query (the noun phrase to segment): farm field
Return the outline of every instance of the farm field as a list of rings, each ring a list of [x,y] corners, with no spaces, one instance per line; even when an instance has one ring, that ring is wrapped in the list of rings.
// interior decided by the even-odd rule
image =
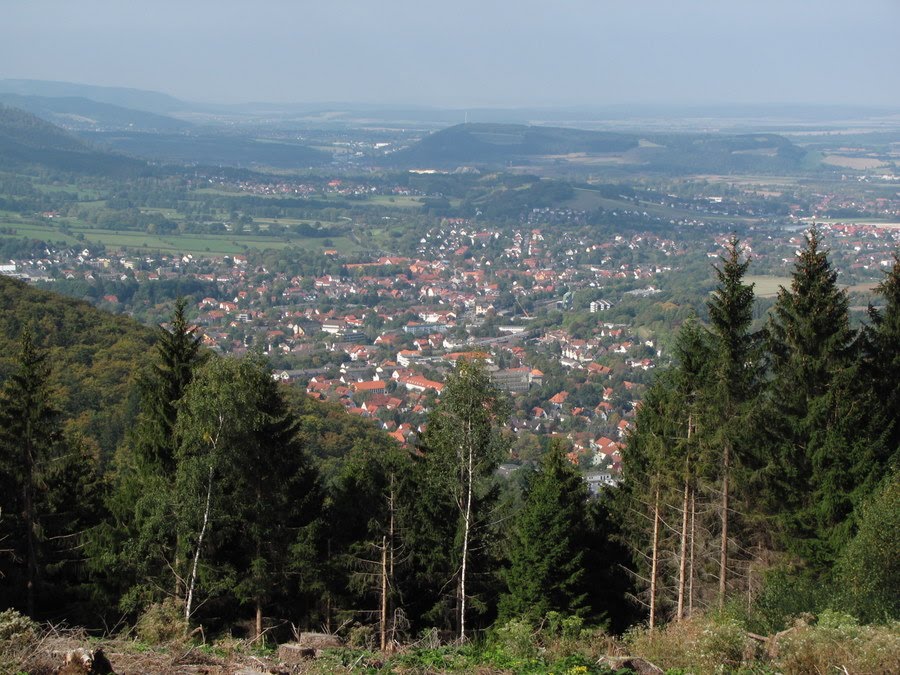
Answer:
[[[156,235],[138,231],[99,229],[65,223],[43,225],[9,219],[1,219],[0,227],[11,228],[15,234],[0,235],[6,237],[28,237],[68,246],[87,246],[97,244],[113,250],[124,249],[189,254],[196,256],[217,256],[241,253],[251,249],[281,249],[291,246],[318,250],[327,249],[336,249],[343,252],[358,250],[360,246],[345,236],[326,238],[300,237],[281,238],[277,237],[265,237],[241,234],[168,234]],[[67,232],[63,232],[60,226],[67,226]]]
[[[752,218],[732,216],[724,216],[701,213],[684,209],[673,208],[647,202],[640,201],[636,203],[624,200],[620,200],[604,197],[597,192],[589,188],[574,188],[576,194],[564,204],[569,208],[588,211],[599,208],[619,210],[637,210],[645,212],[649,215],[669,219],[682,219],[701,220],[705,222],[727,221],[732,222],[756,222]]]

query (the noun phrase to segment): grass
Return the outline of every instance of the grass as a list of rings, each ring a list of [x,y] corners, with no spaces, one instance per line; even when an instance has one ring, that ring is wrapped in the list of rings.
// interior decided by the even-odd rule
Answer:
[[[240,253],[250,249],[281,249],[292,246],[316,250],[333,249],[343,252],[359,250],[360,246],[347,237],[318,238],[304,237],[265,237],[246,234],[175,234],[155,235],[137,231],[98,229],[63,221],[49,225],[9,220],[0,221],[0,226],[13,228],[16,235],[0,235],[1,236],[27,237],[74,246],[102,245],[108,249],[117,250],[123,249],[191,254],[197,256],[216,256]],[[58,225],[68,225],[71,234],[64,234]]]
[[[754,292],[757,297],[766,298],[775,297],[782,286],[788,289],[791,287],[791,278],[789,277],[766,275],[747,275],[743,281],[754,284]],[[877,282],[865,282],[853,285],[843,285],[842,288],[850,293],[871,293],[877,285]]]
[[[672,208],[642,201],[634,202],[604,197],[594,190],[587,188],[574,188],[576,195],[563,204],[569,208],[586,211],[601,208],[620,211],[624,210],[645,212],[649,215],[667,219],[683,219],[710,222],[756,222],[757,219],[745,217],[717,215],[683,209]]]
[[[776,296],[781,287],[790,288],[791,282],[791,278],[787,277],[764,275],[748,275],[744,278],[745,283],[750,283],[754,284],[754,292],[756,296],[766,298]]]

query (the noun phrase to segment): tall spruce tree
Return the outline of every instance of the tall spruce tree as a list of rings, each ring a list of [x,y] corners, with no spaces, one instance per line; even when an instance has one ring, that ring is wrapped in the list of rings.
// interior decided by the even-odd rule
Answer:
[[[509,592],[500,598],[500,618],[526,618],[536,622],[552,611],[568,614],[579,614],[586,612],[587,582],[584,561],[587,529],[587,488],[579,473],[565,458],[561,444],[555,442],[544,456],[540,469],[533,477],[527,490],[524,507],[516,516],[511,533],[510,565],[503,575]]]
[[[750,331],[753,315],[754,294],[753,285],[743,282],[750,263],[749,259],[743,259],[743,252],[738,239],[733,236],[728,244],[720,267],[716,267],[717,286],[708,304],[712,340],[711,397],[709,401],[716,423],[710,441],[719,451],[720,463],[718,469],[721,492],[720,516],[719,605],[723,606],[728,589],[729,569],[729,538],[732,534],[732,517],[735,486],[733,479],[736,470],[745,467],[748,463],[752,439],[748,438],[749,420],[753,410],[752,403],[758,392],[762,371],[762,362],[758,354],[754,354],[754,337]]]
[[[817,571],[828,571],[841,547],[848,541],[854,529],[853,506],[876,486],[873,474],[883,465],[885,421],[868,385],[859,375],[856,334],[850,327],[847,294],[837,285],[837,271],[833,269],[821,244],[818,231],[812,228],[796,262],[790,290],[781,288],[770,321],[773,379],[771,389],[771,418],[776,436],[774,453],[769,471],[773,512],[780,524],[785,547]]]
[[[635,577],[646,590],[646,600],[639,599],[640,605],[648,611],[650,628],[655,627],[661,614],[661,580],[663,576],[663,550],[670,550],[663,519],[665,500],[673,483],[679,483],[672,478],[682,472],[680,462],[672,462],[673,448],[681,434],[680,422],[686,419],[682,412],[673,370],[659,374],[646,392],[636,417],[634,430],[629,434],[623,454],[623,482],[617,491],[615,506],[633,556]]]
[[[176,300],[169,326],[158,326],[154,360],[139,378],[140,412],[135,427],[117,452],[114,463],[113,487],[107,503],[114,521],[95,530],[89,544],[90,564],[98,580],[105,579],[112,595],[119,596],[123,610],[136,611],[171,594],[179,598],[183,596],[183,572],[171,516],[174,510],[172,485],[176,474],[176,447],[175,429],[178,415],[178,404],[204,356],[200,349],[201,338],[189,324],[185,315],[186,299]]]
[[[180,298],[176,300],[169,326],[157,327],[156,359],[140,382],[141,392],[141,413],[138,432],[134,440],[136,452],[143,463],[163,476],[171,477],[175,470],[175,447],[174,430],[177,419],[177,403],[190,383],[195,369],[201,362],[203,356],[200,347],[202,337],[196,334],[196,328],[189,325],[185,315],[186,299]]]
[[[895,252],[891,268],[876,289],[876,293],[884,298],[885,307],[880,310],[870,306],[869,311],[870,325],[866,327],[864,345],[864,377],[873,384],[877,398],[891,426],[887,444],[891,464],[896,467],[900,451],[900,254]]]
[[[36,347],[30,329],[22,332],[17,369],[6,382],[0,400],[0,484],[3,488],[0,500],[0,534],[7,534],[2,545],[8,550],[6,571],[0,568],[5,583],[16,586],[7,596],[14,602],[19,600],[29,616],[35,616],[40,588],[44,580],[48,560],[44,533],[48,516],[47,493],[52,487],[46,482],[52,461],[57,458],[61,441],[60,412],[54,407],[48,381],[49,371],[46,354]]]
[[[709,388],[710,364],[714,362],[711,355],[709,335],[691,318],[683,324],[678,336],[674,351],[676,362],[672,384],[680,409],[672,412],[680,418],[681,428],[672,445],[671,456],[676,476],[680,478],[682,495],[681,510],[680,542],[678,556],[678,570],[676,620],[682,620],[693,605],[692,590],[695,573],[691,556],[691,547],[694,541],[695,524],[691,515],[698,488],[699,477],[708,471],[706,465],[709,461],[701,435],[717,422],[708,414],[706,397]]]

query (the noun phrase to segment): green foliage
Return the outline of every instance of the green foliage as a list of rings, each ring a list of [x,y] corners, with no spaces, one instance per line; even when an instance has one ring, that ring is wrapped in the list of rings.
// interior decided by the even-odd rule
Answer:
[[[754,599],[753,604],[746,621],[749,628],[757,633],[770,634],[783,630],[792,625],[796,617],[824,609],[835,596],[834,590],[826,584],[801,570],[776,568],[765,575],[762,589]],[[742,610],[745,605],[734,601]]]
[[[263,361],[252,357],[240,360],[220,358],[205,364],[197,373],[179,405],[176,435],[179,440],[175,481],[177,525],[189,611],[192,590],[211,596],[221,595],[256,607],[297,593],[290,583],[298,570],[294,566],[309,556],[307,536],[319,515],[322,499],[316,472],[296,438],[296,419],[291,415]]]
[[[574,613],[585,610],[586,588],[584,553],[586,523],[587,488],[580,474],[565,458],[562,446],[555,443],[545,456],[540,470],[533,478],[526,492],[525,504],[513,523],[509,550],[510,566],[503,575],[509,590],[500,600],[500,617],[521,617],[533,620],[550,612]]]
[[[854,508],[874,489],[885,468],[888,454],[885,435],[892,412],[885,418],[872,389],[859,374],[855,348],[855,333],[849,326],[847,294],[837,286],[837,273],[820,247],[818,231],[812,230],[795,266],[790,290],[781,289],[770,322],[770,348],[774,378],[771,389],[771,413],[774,451],[768,471],[769,489],[766,495],[780,525],[783,545],[820,572],[831,566],[841,548],[848,542],[854,528]]]
[[[900,529],[900,476],[895,472],[886,478],[880,490],[872,494],[862,505],[858,532],[841,553],[835,569],[836,587],[841,590],[842,605],[868,623],[900,619],[900,543],[896,534]]]

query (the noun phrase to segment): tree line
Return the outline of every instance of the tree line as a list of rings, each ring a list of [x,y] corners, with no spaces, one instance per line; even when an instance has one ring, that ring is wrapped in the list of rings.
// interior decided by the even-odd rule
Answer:
[[[754,289],[744,279],[750,262],[734,238],[716,270],[718,284],[708,302],[708,325],[692,319],[682,326],[675,350],[677,365],[657,378],[642,402],[624,455],[625,479],[617,504],[635,560],[634,572],[643,590],[639,597],[653,627],[666,618],[680,620],[699,610],[724,607],[735,595],[760,608],[776,623],[793,612],[839,607],[869,621],[897,618],[900,605],[896,592],[898,576],[896,537],[884,530],[882,546],[867,545],[890,518],[889,502],[896,506],[900,375],[900,261],[897,257],[877,290],[885,300],[884,309],[869,308],[869,324],[852,329],[847,298],[813,228],[798,255],[789,288],[781,288],[764,328],[752,332]]]

